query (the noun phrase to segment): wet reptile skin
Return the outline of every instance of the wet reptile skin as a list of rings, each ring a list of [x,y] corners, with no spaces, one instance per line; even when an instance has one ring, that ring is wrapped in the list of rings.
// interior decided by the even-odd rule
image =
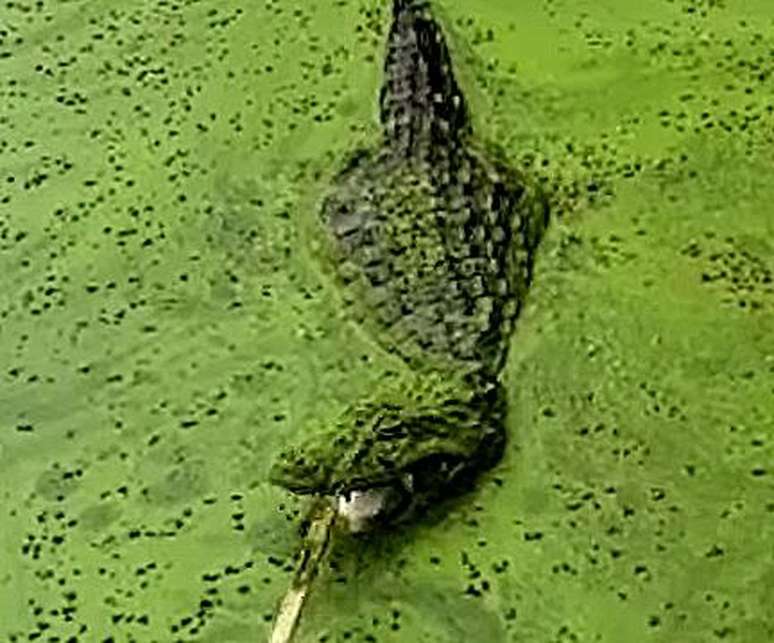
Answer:
[[[504,396],[498,377],[504,363],[512,327],[531,280],[533,254],[548,217],[544,202],[499,156],[479,143],[472,132],[467,103],[455,78],[444,35],[426,3],[395,0],[386,49],[384,77],[379,99],[382,139],[372,147],[354,152],[334,179],[319,211],[325,246],[342,288],[347,291],[357,319],[371,329],[383,347],[402,356],[412,375],[350,406],[333,426],[316,432],[305,443],[285,451],[272,468],[271,481],[296,492],[334,494],[382,485],[404,484],[415,490],[420,477],[430,486],[467,468],[482,469],[498,460],[504,441]]]

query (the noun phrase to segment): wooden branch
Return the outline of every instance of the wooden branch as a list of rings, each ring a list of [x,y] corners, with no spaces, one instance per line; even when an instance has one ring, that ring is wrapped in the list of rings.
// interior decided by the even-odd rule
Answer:
[[[270,638],[270,643],[290,643],[299,623],[303,606],[328,549],[337,513],[329,501],[322,499],[310,511],[311,523],[302,545],[301,558],[292,582],[279,607]]]

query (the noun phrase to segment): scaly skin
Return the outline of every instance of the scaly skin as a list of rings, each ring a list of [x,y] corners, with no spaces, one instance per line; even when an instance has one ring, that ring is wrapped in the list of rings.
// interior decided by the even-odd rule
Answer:
[[[455,79],[444,36],[425,3],[395,0],[392,24],[388,38],[380,105],[383,139],[379,146],[355,152],[333,182],[319,214],[330,261],[358,319],[388,351],[398,353],[408,365],[408,375],[350,406],[332,427],[314,433],[307,441],[282,453],[271,470],[271,481],[297,493],[339,494],[382,486],[401,486],[426,493],[460,476],[495,464],[504,444],[504,397],[497,379],[505,361],[510,332],[531,280],[533,255],[548,216],[542,197],[497,155],[476,141],[470,126],[467,104]]]

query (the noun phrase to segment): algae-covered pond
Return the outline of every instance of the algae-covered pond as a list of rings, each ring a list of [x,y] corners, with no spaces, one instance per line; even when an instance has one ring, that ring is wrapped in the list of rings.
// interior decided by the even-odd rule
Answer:
[[[309,248],[310,225],[324,180],[352,147],[372,137],[389,3],[381,0],[231,2],[62,0],[0,4],[0,638],[4,641],[265,642],[277,604],[291,580],[304,502],[267,483],[268,466],[277,450],[377,385],[397,361],[347,318]],[[760,643],[774,640],[774,21],[770,0],[437,1],[433,4],[446,32],[479,134],[500,144],[511,163],[544,183],[554,202],[554,217],[538,254],[532,288],[512,338],[504,379],[509,401],[507,453],[471,492],[424,520],[395,531],[338,540],[306,606],[297,641],[559,642]]]

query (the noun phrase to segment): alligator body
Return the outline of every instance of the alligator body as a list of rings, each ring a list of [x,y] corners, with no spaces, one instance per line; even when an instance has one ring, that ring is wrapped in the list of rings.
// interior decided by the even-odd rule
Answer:
[[[532,257],[546,219],[542,201],[529,191],[522,178],[473,136],[465,97],[456,81],[444,35],[425,2],[396,1],[388,42],[379,104],[383,138],[380,144],[353,154],[345,168],[338,174],[320,212],[329,237],[329,245],[343,285],[355,288],[354,300],[362,319],[379,325],[381,341],[404,357],[412,367],[462,368],[484,381],[495,378],[503,366],[512,325],[531,279]]]
[[[328,256],[360,322],[370,328],[383,347],[403,357],[412,376],[353,404],[332,427],[316,432],[301,446],[288,449],[272,470],[273,481],[299,493],[341,494],[376,487],[401,485],[414,492],[419,487],[433,488],[467,470],[479,470],[497,462],[504,443],[504,394],[498,378],[505,361],[511,331],[531,279],[534,252],[548,217],[544,200],[496,153],[479,142],[473,131],[467,102],[456,80],[444,33],[426,2],[395,0],[387,43],[379,105],[382,137],[374,146],[354,152],[332,182],[319,213]]]

